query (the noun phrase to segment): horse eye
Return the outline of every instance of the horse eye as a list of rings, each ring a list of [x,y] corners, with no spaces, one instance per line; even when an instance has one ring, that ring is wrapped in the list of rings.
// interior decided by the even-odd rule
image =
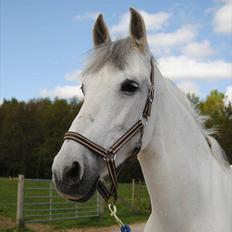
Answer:
[[[129,95],[132,94],[138,90],[139,86],[140,85],[136,82],[131,80],[126,80],[121,84],[121,88],[120,91],[122,91],[124,93]]]

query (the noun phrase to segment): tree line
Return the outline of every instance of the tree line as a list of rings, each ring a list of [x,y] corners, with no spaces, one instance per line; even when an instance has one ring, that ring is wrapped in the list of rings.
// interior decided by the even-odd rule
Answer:
[[[9,100],[4,100],[0,108],[0,176],[16,176],[20,173],[25,175],[28,178],[51,178],[51,167],[54,157],[59,150],[62,143],[64,134],[69,128],[72,121],[78,113],[82,104],[74,99],[70,101],[58,99],[53,100],[47,99],[36,99],[26,102],[13,99]],[[216,90],[213,90],[205,100],[200,100],[199,97],[193,94],[188,94],[188,97],[198,112],[204,115],[209,115],[210,119],[205,122],[206,129],[214,127],[217,131],[216,137],[226,153],[230,162],[232,163],[232,105],[224,103],[224,95]],[[126,182],[134,178],[137,180],[143,179],[138,161],[135,159],[120,176],[120,181]]]

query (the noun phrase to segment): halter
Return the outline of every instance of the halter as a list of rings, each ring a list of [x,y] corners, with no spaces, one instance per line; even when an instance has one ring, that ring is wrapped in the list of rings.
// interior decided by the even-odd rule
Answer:
[[[118,139],[110,148],[106,149],[102,147],[80,134],[75,132],[69,131],[64,135],[64,140],[72,140],[76,142],[81,144],[96,154],[102,157],[106,164],[111,182],[109,190],[101,180],[98,181],[98,191],[107,203],[112,198],[114,202],[110,204],[114,205],[117,200],[117,188],[118,182],[117,178],[120,172],[126,164],[136,156],[140,151],[142,146],[142,142],[144,131],[144,127],[146,126],[148,118],[150,117],[152,104],[154,97],[154,71],[153,58],[151,58],[150,63],[151,66],[150,79],[151,84],[149,90],[148,95],[143,112],[139,120]],[[123,163],[117,171],[115,163],[116,155],[119,150],[133,137],[138,134],[140,132],[140,136],[135,148],[129,157]]]

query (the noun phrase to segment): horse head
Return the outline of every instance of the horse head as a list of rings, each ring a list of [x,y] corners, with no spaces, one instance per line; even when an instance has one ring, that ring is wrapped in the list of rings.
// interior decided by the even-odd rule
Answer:
[[[148,100],[148,95],[151,84],[151,62],[152,56],[147,43],[146,30],[142,16],[132,8],[128,37],[114,41],[111,40],[109,32],[102,15],[98,16],[93,29],[93,36],[94,48],[90,55],[89,59],[83,72],[83,78],[82,89],[84,96],[84,102],[80,111],[72,123],[68,135],[62,145],[61,149],[55,157],[52,168],[53,180],[57,189],[61,195],[68,199],[78,201],[85,201],[89,199],[95,191],[99,180],[108,174],[108,170],[104,159],[100,156],[95,154],[94,150],[82,145],[89,141],[103,148],[108,148],[124,134],[140,119]],[[136,133],[121,149],[117,151],[117,156],[114,156],[115,168],[124,162],[135,148],[137,143],[141,136],[140,133]],[[80,140],[80,135],[87,139],[81,143],[75,142],[73,136],[77,132]],[[147,142],[146,135],[143,139],[143,147],[145,147]]]

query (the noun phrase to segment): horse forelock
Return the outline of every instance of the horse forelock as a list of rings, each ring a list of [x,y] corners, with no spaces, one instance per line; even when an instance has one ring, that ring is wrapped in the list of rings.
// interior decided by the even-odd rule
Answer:
[[[110,64],[120,70],[124,70],[128,64],[128,58],[129,56],[135,49],[132,42],[130,37],[125,38],[121,39],[111,42],[107,43],[91,50],[90,49],[89,55],[86,61],[86,64],[83,71],[83,74],[92,74],[97,72],[103,68],[106,64]],[[150,56],[149,48],[142,53],[138,51],[143,56],[147,56],[147,54]]]

